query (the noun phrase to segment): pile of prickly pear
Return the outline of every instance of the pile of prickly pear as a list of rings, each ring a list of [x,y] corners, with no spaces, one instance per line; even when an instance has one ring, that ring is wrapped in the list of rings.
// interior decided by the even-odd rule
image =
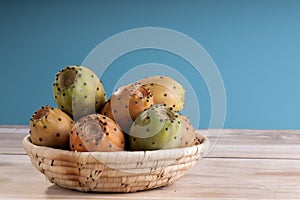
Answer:
[[[42,107],[34,113],[30,120],[30,138],[32,143],[37,145],[82,152],[87,151],[103,151],[107,152],[114,151],[140,151],[187,147],[195,144],[196,133],[187,116],[180,115],[180,111],[183,109],[185,100],[185,90],[182,85],[170,77],[164,76],[157,76],[147,77],[138,81],[124,85],[118,89],[107,100],[105,91],[101,81],[93,71],[83,66],[77,65],[75,66],[68,66],[61,70],[56,74],[52,89],[55,102],[58,107],[54,107],[47,105]]]

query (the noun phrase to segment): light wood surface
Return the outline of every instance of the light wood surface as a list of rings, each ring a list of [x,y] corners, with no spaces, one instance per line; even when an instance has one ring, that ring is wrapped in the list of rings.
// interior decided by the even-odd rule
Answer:
[[[134,193],[83,193],[61,188],[52,184],[44,178],[42,174],[33,167],[29,159],[21,145],[22,139],[27,135],[29,130],[27,126],[0,126],[0,199],[300,199],[300,130],[248,130],[224,129],[218,140],[215,139],[219,136],[220,130],[200,130],[199,132],[207,136],[213,141],[218,141],[210,153],[202,159],[198,161],[197,165],[193,168],[183,177],[171,185],[157,189]]]

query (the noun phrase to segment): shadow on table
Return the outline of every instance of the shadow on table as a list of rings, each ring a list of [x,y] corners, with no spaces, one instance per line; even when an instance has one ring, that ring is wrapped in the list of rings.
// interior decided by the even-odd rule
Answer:
[[[65,197],[69,198],[74,197],[74,199],[79,198],[86,198],[97,197],[110,198],[115,197],[119,198],[122,197],[122,199],[128,197],[128,199],[131,199],[135,197],[141,198],[141,193],[149,193],[154,190],[142,191],[141,191],[133,193],[114,193],[86,192],[82,192],[74,190],[63,188],[59,186],[55,185],[50,185],[45,192],[47,196],[52,197],[58,197],[62,198]],[[160,189],[155,189],[158,190]]]

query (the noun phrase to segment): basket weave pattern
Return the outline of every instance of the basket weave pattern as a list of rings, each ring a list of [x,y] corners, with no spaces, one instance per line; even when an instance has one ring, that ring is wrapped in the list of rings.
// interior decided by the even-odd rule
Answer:
[[[141,190],[151,189],[167,185],[172,183],[184,175],[187,170],[194,166],[201,156],[208,149],[208,142],[207,137],[203,139],[201,144],[195,145],[191,147],[150,151],[141,151],[131,152],[127,151],[115,152],[76,152],[37,146],[31,143],[30,136],[26,136],[23,141],[23,146],[30,158],[32,163],[40,172],[44,174],[49,181],[62,187],[86,192],[90,191],[97,192],[135,192]]]

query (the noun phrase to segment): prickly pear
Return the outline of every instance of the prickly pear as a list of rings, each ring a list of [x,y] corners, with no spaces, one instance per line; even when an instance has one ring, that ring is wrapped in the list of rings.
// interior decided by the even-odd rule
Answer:
[[[82,66],[77,65],[75,66],[68,66],[60,71],[56,74],[56,78],[53,84],[53,93],[57,106],[68,114],[76,120],[84,116],[89,114],[96,113],[96,110],[100,108],[104,104],[106,100],[105,92],[102,83],[94,72],[87,68]]]
[[[169,107],[171,107],[177,112],[183,109],[184,105],[185,97],[185,90],[182,85],[173,79],[169,77],[165,76],[154,76],[150,77],[147,77],[138,81],[139,83],[143,85],[150,90],[153,95],[154,104],[163,104]]]
[[[172,148],[176,148],[180,145],[181,131],[181,122],[179,117],[177,113],[170,108],[163,105],[155,104],[148,109],[139,114],[132,125],[129,134],[129,150],[151,150]]]
[[[143,111],[148,108],[153,104],[153,97],[150,91],[140,84],[136,83],[136,84],[125,85],[121,87],[113,93],[109,100],[106,102],[101,111],[101,114],[105,115],[109,117],[115,121],[121,127],[124,132],[128,133],[131,126],[136,117]]]
[[[90,152],[99,151],[103,152],[118,151],[124,150],[125,146],[125,139],[124,134],[120,128],[113,120],[106,116],[99,114],[91,114],[86,116],[85,116],[78,120],[73,127],[70,133],[70,146],[72,150],[83,152],[89,151]]]
[[[196,133],[194,128],[190,122],[187,116],[181,115],[179,115],[179,117],[181,121],[182,126],[181,140],[179,147],[185,147],[192,146],[196,137]]]
[[[50,106],[42,106],[38,111],[34,113],[30,120],[30,138],[33,144],[51,147],[55,148],[68,149],[69,147],[69,133],[73,125],[73,120],[65,113],[58,108],[54,108]]]

